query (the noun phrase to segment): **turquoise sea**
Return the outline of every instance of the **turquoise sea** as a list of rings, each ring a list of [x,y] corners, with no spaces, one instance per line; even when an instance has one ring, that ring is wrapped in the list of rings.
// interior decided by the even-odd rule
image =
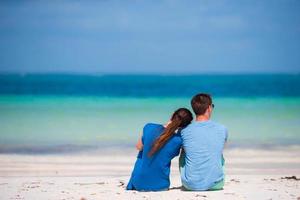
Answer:
[[[229,131],[229,147],[262,147],[269,148],[279,146],[300,145],[300,75],[222,75],[174,76],[116,75],[112,76],[68,75],[0,75],[0,153],[14,152],[19,153],[42,153],[70,151],[87,148],[99,148],[119,146],[131,147],[138,138],[145,123],[151,122],[160,123],[166,123],[173,111],[180,107],[190,107],[190,98],[197,92],[208,92],[213,95],[215,107],[212,119],[227,126]]]

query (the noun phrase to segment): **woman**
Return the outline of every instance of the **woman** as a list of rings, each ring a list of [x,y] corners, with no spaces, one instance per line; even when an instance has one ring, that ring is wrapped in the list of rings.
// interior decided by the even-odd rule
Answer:
[[[144,126],[142,138],[139,141],[136,146],[139,151],[135,165],[130,179],[128,184],[126,188],[128,190],[151,191],[155,191],[166,190],[169,188],[170,184],[169,176],[170,172],[171,160],[179,154],[182,143],[182,140],[180,134],[180,130],[188,125],[193,119],[192,113],[188,109],[184,108],[180,108],[174,112],[169,122],[165,125],[149,123]]]

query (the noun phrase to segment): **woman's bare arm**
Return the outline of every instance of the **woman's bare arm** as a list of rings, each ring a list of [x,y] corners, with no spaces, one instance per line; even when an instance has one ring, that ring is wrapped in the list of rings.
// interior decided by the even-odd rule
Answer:
[[[141,137],[136,144],[136,146],[137,150],[141,151],[143,149],[143,145]]]

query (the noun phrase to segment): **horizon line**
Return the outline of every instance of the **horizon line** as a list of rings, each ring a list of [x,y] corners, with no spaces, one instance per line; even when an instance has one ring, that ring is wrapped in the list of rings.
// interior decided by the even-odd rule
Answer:
[[[271,72],[267,71],[263,72],[251,72],[253,71],[245,72],[117,72],[119,73],[113,72],[89,72],[67,71],[49,71],[44,72],[38,71],[22,72],[4,71],[0,71],[0,75],[18,75],[22,76],[31,75],[76,75],[97,76],[102,76],[113,75],[120,76],[133,75],[140,76],[138,75],[145,76],[152,76],[150,75],[157,76],[185,76],[206,75],[300,75],[300,71],[298,72],[290,72],[286,71],[280,72]]]

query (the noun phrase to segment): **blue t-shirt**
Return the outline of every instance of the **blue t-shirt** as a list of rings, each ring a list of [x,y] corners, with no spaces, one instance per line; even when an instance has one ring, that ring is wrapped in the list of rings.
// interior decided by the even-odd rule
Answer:
[[[225,141],[227,140],[228,134],[226,127],[210,120],[202,122],[195,121],[181,131],[181,135],[183,140],[183,146],[185,153],[185,164],[182,169],[181,176],[182,184],[189,189],[194,190],[206,190],[210,189],[213,185],[224,178],[224,175],[222,167],[222,157],[224,145]]]
[[[179,154],[182,143],[181,137],[179,133],[174,134],[165,145],[152,156],[150,158],[148,155],[156,138],[158,138],[164,130],[164,125],[148,123],[145,126],[143,130],[142,142],[143,144],[143,150],[139,152],[131,177],[128,184],[126,188],[128,190],[151,191],[156,191],[168,189],[170,185],[169,175],[170,173],[171,160]]]

